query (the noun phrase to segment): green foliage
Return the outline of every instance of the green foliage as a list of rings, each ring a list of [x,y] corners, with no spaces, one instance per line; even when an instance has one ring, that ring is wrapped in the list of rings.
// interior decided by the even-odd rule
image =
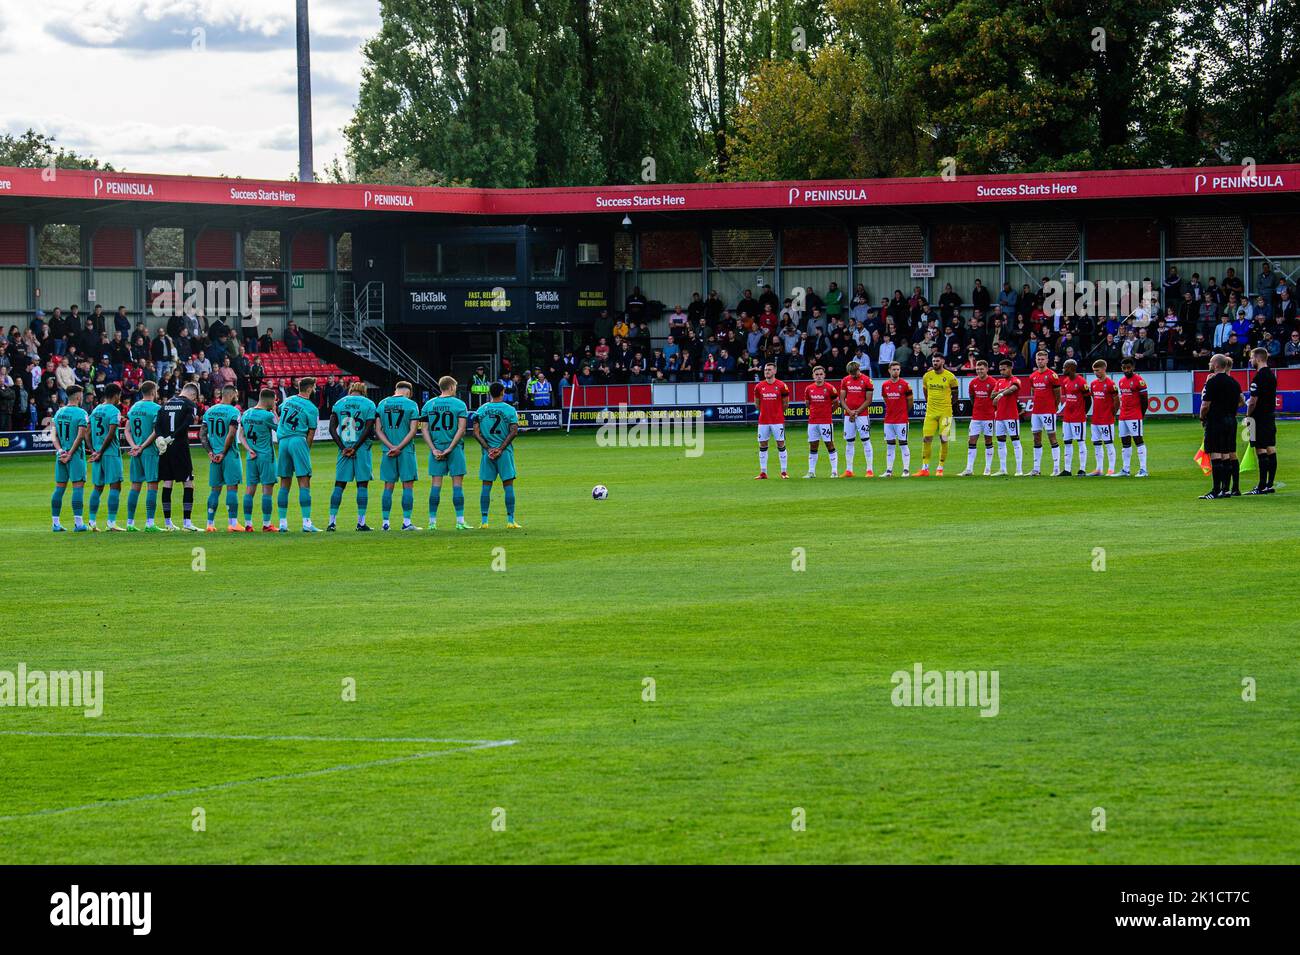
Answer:
[[[8,133],[0,134],[0,166],[33,168],[48,167],[71,169],[102,169],[106,171],[116,171],[112,165],[101,162],[97,159],[80,155],[57,145],[53,137],[39,133],[30,128],[17,136]]]

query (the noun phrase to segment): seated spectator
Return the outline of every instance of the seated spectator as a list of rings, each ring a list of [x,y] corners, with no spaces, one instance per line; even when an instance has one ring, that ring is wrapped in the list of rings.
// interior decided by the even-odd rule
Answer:
[[[283,338],[285,344],[287,349],[290,353],[299,353],[303,351],[303,344],[301,334],[295,322],[290,321],[286,327]]]

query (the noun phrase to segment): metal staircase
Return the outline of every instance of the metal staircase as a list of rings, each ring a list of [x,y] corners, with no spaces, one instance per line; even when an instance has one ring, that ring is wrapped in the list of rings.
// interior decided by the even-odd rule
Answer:
[[[415,384],[417,391],[437,392],[436,379],[384,332],[384,287],[382,282],[370,281],[359,287],[352,281],[338,282],[330,307],[330,319],[325,335],[328,340]]]

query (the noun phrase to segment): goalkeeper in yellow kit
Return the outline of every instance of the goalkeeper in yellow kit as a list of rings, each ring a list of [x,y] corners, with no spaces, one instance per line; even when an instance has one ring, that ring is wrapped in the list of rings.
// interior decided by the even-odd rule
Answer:
[[[940,440],[940,454],[935,476],[942,476],[944,463],[947,457],[950,437],[955,431],[953,417],[959,390],[958,378],[946,368],[943,356],[936,352],[932,357],[932,368],[922,377],[922,387],[926,401],[926,412],[923,428],[922,468],[916,476],[921,477],[930,475],[929,465],[931,457],[933,439],[937,433]]]

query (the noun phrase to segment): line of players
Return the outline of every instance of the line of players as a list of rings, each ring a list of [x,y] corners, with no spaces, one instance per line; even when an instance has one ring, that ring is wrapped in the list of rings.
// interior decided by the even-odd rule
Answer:
[[[1060,375],[1048,367],[1047,353],[1039,351],[1030,380],[1030,422],[1033,441],[1033,469],[1025,474],[1020,436],[1021,384],[1009,359],[999,363],[1000,378],[991,376],[988,361],[979,360],[969,386],[972,408],[964,476],[973,476],[980,437],[984,442],[984,476],[1008,476],[1008,443],[1013,448],[1016,476],[1041,476],[1044,434],[1050,444],[1053,476],[1133,476],[1132,457],[1136,448],[1139,477],[1148,477],[1144,425],[1149,390],[1130,359],[1123,359],[1119,381],[1110,378],[1105,360],[1094,361],[1091,382],[1079,374],[1076,361],[1067,360]],[[832,421],[837,409],[842,413],[847,467],[842,476],[852,478],[857,442],[861,442],[865,457],[865,477],[874,477],[869,410],[875,386],[856,361],[848,363],[848,374],[836,385],[826,381],[824,368],[817,366],[804,394],[808,417],[809,464],[805,479],[816,476],[820,446],[828,452],[831,478],[840,477]],[[923,466],[915,476],[928,476],[933,440],[938,437],[941,450],[934,476],[943,476],[949,444],[956,434],[954,410],[959,387],[956,377],[944,367],[943,356],[935,355],[922,383],[927,395],[923,438]],[[758,409],[759,480],[767,479],[769,442],[777,442],[781,478],[788,478],[785,419],[791,389],[775,377],[775,365],[768,364],[762,380],[755,385],[753,400]],[[902,477],[911,477],[908,430],[914,395],[895,361],[880,389],[884,404],[885,477],[893,477],[896,451],[902,455]],[[1095,466],[1088,472],[1084,429],[1090,417]],[[1122,444],[1122,470],[1116,473],[1116,433]],[[994,438],[997,444],[999,470],[993,472]],[[1078,467],[1073,464],[1077,447]],[[1063,441],[1058,441],[1058,423]]]
[[[415,440],[421,436],[429,451],[429,529],[434,531],[444,478],[451,477],[457,529],[467,529],[464,517],[465,438],[468,432],[482,448],[479,467],[481,526],[487,528],[493,483],[501,480],[508,528],[516,528],[514,443],[518,433],[518,412],[503,400],[504,386],[493,382],[489,400],[471,415],[456,393],[456,380],[446,376],[439,381],[440,395],[419,406],[411,397],[413,385],[399,380],[392,395],[375,404],[358,383],[330,409],[330,436],[338,447],[327,531],[334,531],[346,485],[355,483],[359,532],[372,530],[366,523],[369,484],[374,478],[372,444],[381,444],[382,530],[389,530],[395,488],[401,484],[402,531],[420,531],[411,519],[418,468]],[[137,531],[135,517],[141,491],[146,488],[146,532],[199,530],[192,521],[195,476],[187,433],[198,418],[198,387],[189,383],[159,406],[155,383],[145,382],[123,421],[120,387],[109,384],[102,403],[86,414],[81,388],[68,388],[69,403],[55,414],[52,431],[56,449],[55,486],[51,501],[53,530],[60,533],[63,498],[71,484],[75,531],[96,531],[100,500],[107,489],[107,531]],[[290,485],[296,480],[304,533],[321,531],[311,521],[311,451],[320,415],[313,399],[316,380],[306,376],[277,410],[275,391],[262,389],[257,405],[242,412],[236,405],[238,390],[228,386],[201,417],[200,440],[210,462],[206,531],[213,532],[222,490],[226,492],[229,532],[253,532],[253,498],[260,488],[263,532],[286,532]],[[126,527],[116,525],[124,474],[121,439],[125,441],[131,472]],[[183,523],[179,529],[172,521],[172,491],[178,483],[183,487]],[[82,515],[88,460],[92,487],[88,523]],[[271,523],[272,497],[278,480],[278,527]],[[158,527],[155,518],[160,486],[165,525]],[[242,527],[238,515],[240,482],[245,484]]]

